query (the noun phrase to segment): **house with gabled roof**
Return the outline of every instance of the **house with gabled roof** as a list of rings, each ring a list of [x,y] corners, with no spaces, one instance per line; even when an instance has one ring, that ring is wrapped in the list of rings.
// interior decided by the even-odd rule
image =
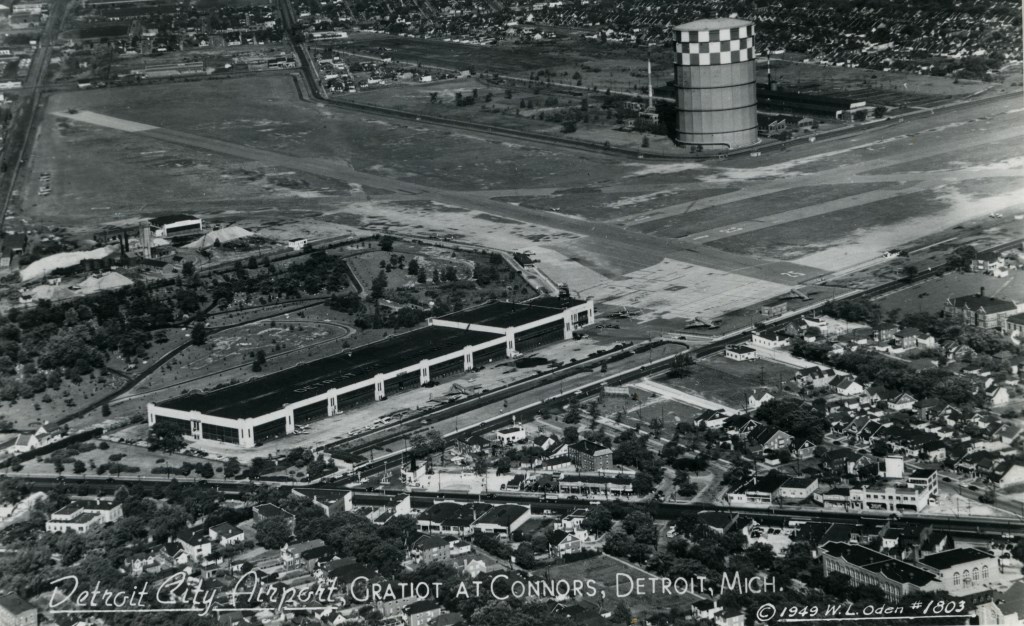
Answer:
[[[775,398],[766,388],[759,388],[752,391],[747,397],[746,405],[748,410],[755,410],[765,403]]]
[[[841,376],[836,376],[829,384],[834,392],[842,396],[855,396],[864,393],[864,388],[853,376],[847,375]]]
[[[576,534],[567,532],[561,529],[557,529],[550,534],[549,539],[549,549],[554,556],[562,557],[568,554],[575,554],[583,551],[583,543]]]
[[[770,425],[760,425],[750,431],[747,435],[746,440],[754,451],[777,450],[781,450],[788,449],[793,440],[792,436]]]

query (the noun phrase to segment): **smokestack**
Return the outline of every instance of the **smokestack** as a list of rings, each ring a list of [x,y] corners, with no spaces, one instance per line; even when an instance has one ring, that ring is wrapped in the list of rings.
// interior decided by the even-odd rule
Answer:
[[[650,56],[650,52],[648,52],[647,66],[648,72],[648,110],[654,110],[653,97],[652,72],[652,69]]]

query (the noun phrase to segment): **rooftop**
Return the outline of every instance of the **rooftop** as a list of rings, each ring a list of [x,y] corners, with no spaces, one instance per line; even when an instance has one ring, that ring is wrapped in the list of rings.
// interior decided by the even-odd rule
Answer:
[[[922,564],[941,570],[986,558],[993,558],[993,554],[973,547],[957,548],[929,555],[919,559]]]
[[[187,214],[167,214],[149,218],[148,220],[151,225],[156,226],[162,226],[183,221],[196,220],[200,218]]]
[[[386,373],[416,364],[422,360],[434,358],[458,351],[467,346],[494,339],[493,335],[472,331],[430,326],[399,335],[256,379],[204,393],[183,396],[161,403],[163,407],[185,411],[194,411],[231,419],[241,419],[263,415],[278,410],[287,405],[336,388],[372,379],[377,373]]]
[[[510,504],[495,506],[477,520],[474,524],[493,524],[504,527],[508,527],[515,521],[525,513],[529,513],[529,509],[523,506]]]
[[[26,601],[16,594],[10,593],[11,594],[0,595],[0,606],[15,615],[19,615],[28,611],[32,611],[37,610],[35,606]]]
[[[1012,302],[988,296],[976,295],[970,295],[953,298],[950,298],[949,303],[956,308],[965,308],[975,311],[984,309],[986,313],[994,313],[1016,311],[1016,305]]]
[[[716,30],[731,28],[736,28],[746,26],[753,26],[752,22],[731,18],[710,18],[697,20],[685,23],[675,27],[674,30],[683,31],[693,31]]]
[[[492,302],[477,307],[457,312],[438,318],[447,321],[496,327],[501,328],[514,327],[544,319],[559,314],[563,309],[583,303],[583,301],[574,299],[545,298],[522,303]]]

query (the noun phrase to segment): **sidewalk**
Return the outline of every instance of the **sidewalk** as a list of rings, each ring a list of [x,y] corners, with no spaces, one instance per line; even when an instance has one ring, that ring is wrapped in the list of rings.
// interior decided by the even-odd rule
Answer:
[[[630,386],[692,406],[699,408],[713,410],[721,410],[731,415],[740,412],[738,410],[691,393],[685,392],[663,384],[652,381],[645,377],[641,382],[631,384]]]

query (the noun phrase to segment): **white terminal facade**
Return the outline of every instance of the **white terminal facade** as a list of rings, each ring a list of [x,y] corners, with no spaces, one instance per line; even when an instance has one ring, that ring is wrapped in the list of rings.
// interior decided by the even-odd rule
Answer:
[[[146,407],[150,428],[161,422],[177,428],[188,441],[215,440],[248,448],[295,431],[296,424],[339,415],[348,409],[468,371],[494,361],[513,358],[542,345],[573,338],[573,331],[594,322],[594,302],[554,296],[517,304],[496,302],[430,320],[426,327],[253,380],[204,393],[187,395]]]

